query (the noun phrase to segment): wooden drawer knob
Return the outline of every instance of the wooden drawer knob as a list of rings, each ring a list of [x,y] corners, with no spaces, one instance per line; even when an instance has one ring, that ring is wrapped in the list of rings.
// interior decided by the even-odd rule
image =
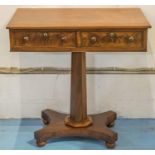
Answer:
[[[90,39],[92,43],[95,43],[97,41],[97,37],[93,36],[90,38]]]
[[[109,36],[112,38],[116,36],[116,34],[112,32],[108,34],[110,35]]]
[[[128,39],[129,42],[134,42],[135,40],[136,39],[132,36],[131,35]]]
[[[43,35],[44,37],[48,37],[48,33],[44,32],[46,33],[43,33]]]
[[[63,41],[67,40],[67,37],[65,36],[61,36],[61,41]]]
[[[24,39],[26,41],[30,40],[29,39],[29,37],[28,36],[24,36],[23,40]]]
[[[109,34],[109,38],[111,42],[112,40],[112,42],[116,40],[117,38],[117,37],[116,33],[112,32],[110,33]]]

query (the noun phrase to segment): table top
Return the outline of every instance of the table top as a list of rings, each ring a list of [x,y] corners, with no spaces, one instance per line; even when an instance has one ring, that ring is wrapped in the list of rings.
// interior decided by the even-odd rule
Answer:
[[[8,29],[88,29],[97,28],[101,29],[106,28],[147,28],[151,27],[149,23],[145,17],[141,9],[137,8],[20,8],[18,9],[17,9],[13,17],[7,26]]]

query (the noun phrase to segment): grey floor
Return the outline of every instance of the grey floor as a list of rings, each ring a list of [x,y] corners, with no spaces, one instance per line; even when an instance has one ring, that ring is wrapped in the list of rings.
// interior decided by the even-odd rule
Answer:
[[[93,139],[79,138],[59,138],[51,140],[49,142],[45,147],[39,148],[35,145],[35,141],[33,136],[33,132],[41,128],[42,124],[40,119],[23,119],[21,120],[0,120],[0,149],[3,150],[17,149],[18,150],[24,149],[29,150],[44,150],[98,150],[103,150],[107,149],[104,145],[104,141],[98,141]],[[117,144],[115,149],[118,150],[127,150],[125,149],[134,150],[141,149],[141,150],[145,149],[147,150],[152,149],[150,150],[155,149],[155,119],[127,119],[119,118],[116,122],[115,127],[112,129],[118,132],[119,140],[118,138]]]

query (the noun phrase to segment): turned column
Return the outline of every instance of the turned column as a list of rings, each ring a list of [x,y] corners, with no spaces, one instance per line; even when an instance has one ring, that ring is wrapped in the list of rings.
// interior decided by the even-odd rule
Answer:
[[[71,72],[71,101],[70,112],[70,116],[67,116],[65,119],[65,124],[74,127],[84,127],[88,126],[92,124],[92,120],[91,117],[87,116],[87,107],[86,82],[86,56],[85,52],[72,52]]]

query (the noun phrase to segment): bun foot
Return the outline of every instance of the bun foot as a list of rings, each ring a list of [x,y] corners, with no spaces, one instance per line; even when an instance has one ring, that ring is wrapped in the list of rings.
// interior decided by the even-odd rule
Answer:
[[[116,122],[110,122],[112,123],[108,124],[108,127],[111,127],[109,128],[114,127],[115,123]]]
[[[37,141],[36,143],[38,147],[42,147],[46,145],[47,143],[47,141]]]
[[[44,125],[48,125],[49,123],[47,120],[43,119],[43,121]]]
[[[113,143],[105,142],[107,143],[105,143],[107,148],[114,148],[116,146],[115,142]]]

